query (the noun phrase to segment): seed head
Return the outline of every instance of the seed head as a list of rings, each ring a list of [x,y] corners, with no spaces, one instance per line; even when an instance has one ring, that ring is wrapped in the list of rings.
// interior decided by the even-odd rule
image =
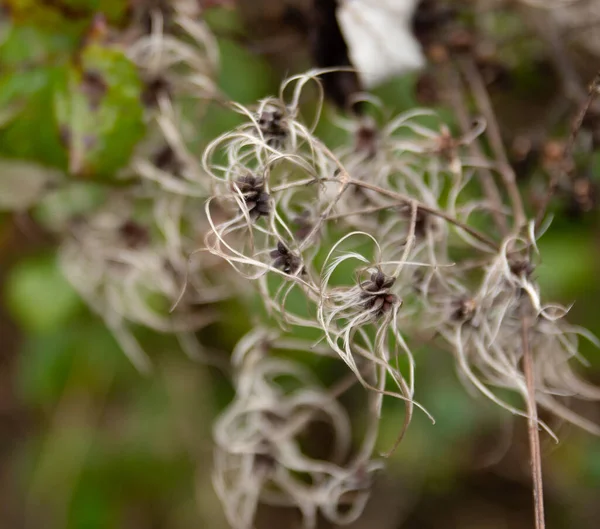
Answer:
[[[278,109],[264,109],[258,117],[258,122],[259,128],[268,146],[277,149],[282,148],[287,137],[287,130],[282,122],[283,116],[282,112]]]
[[[362,291],[361,296],[364,309],[374,313],[377,318],[389,312],[399,301],[398,297],[394,294],[390,293],[389,290],[394,284],[397,278],[387,276],[380,270],[371,274],[370,279],[361,284]]]
[[[510,270],[514,275],[519,277],[523,276],[529,278],[533,272],[536,267],[530,261],[526,259],[517,258],[509,262]]]
[[[150,243],[150,235],[146,227],[132,220],[126,220],[119,228],[119,235],[128,248],[134,249],[146,246]]]
[[[377,153],[379,135],[376,126],[372,123],[364,121],[356,131],[355,136],[355,150],[360,153],[364,153],[369,158],[373,158]]]
[[[270,195],[265,190],[264,183],[264,179],[253,175],[246,175],[237,180],[236,184],[238,189],[242,194],[251,219],[256,220],[262,216],[268,216],[271,211]]]
[[[467,297],[462,297],[457,299],[452,302],[453,311],[451,317],[452,320],[456,322],[470,322],[474,316],[477,306],[476,302],[473,298]]]
[[[270,252],[270,256],[274,259],[273,266],[276,268],[281,270],[285,273],[290,275],[296,273],[302,265],[301,259],[290,251],[280,240],[277,244],[277,248]]]

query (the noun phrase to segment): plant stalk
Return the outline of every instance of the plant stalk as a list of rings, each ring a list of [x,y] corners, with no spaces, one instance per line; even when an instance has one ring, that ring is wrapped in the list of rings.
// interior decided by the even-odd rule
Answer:
[[[535,529],[545,529],[545,521],[543,491],[542,467],[537,408],[535,396],[535,378],[534,374],[532,353],[530,348],[529,337],[530,322],[529,317],[524,315],[522,319],[523,366],[527,392],[526,402],[528,413],[528,433],[531,469],[533,485],[533,492],[535,523]]]

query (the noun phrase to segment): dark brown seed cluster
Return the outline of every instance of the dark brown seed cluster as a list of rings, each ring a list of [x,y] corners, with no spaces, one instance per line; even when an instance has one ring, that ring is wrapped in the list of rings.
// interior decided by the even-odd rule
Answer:
[[[162,147],[153,155],[152,160],[155,166],[163,171],[167,171],[175,176],[179,176],[182,172],[184,168],[184,163],[173,149],[168,144]]]
[[[280,240],[277,244],[277,248],[271,251],[270,254],[271,258],[274,259],[273,266],[287,274],[293,274],[297,272],[302,265],[301,259],[290,251]]]
[[[145,82],[143,90],[140,96],[143,104],[147,107],[154,108],[158,106],[160,98],[163,96],[171,97],[172,93],[172,86],[166,78],[158,76],[154,78],[150,79]]]
[[[361,284],[362,294],[361,292],[362,305],[365,310],[374,313],[375,317],[379,317],[389,312],[395,304],[399,301],[397,296],[389,291],[394,284],[396,280],[395,278],[386,276],[381,270],[372,273],[369,280],[365,281]]]
[[[533,272],[535,268],[533,263],[526,259],[514,258],[509,264],[511,272],[516,276],[521,277],[530,277]]]
[[[238,179],[236,183],[237,187],[242,194],[251,219],[256,220],[262,216],[268,216],[271,211],[270,195],[265,190],[264,179],[253,175],[247,175]]]
[[[357,130],[355,136],[355,150],[360,153],[364,153],[368,158],[372,158],[377,154],[378,132],[377,128],[373,124],[367,123],[363,123]]]
[[[275,149],[281,149],[284,145],[287,135],[287,130],[282,122],[283,116],[282,112],[276,108],[272,110],[264,110],[258,118],[258,122],[259,128],[268,146],[269,146]]]
[[[128,248],[134,249],[146,246],[150,243],[150,233],[146,227],[132,220],[126,220],[119,228],[119,235]]]
[[[447,162],[450,163],[454,161],[457,155],[457,150],[460,145],[460,140],[453,137],[449,129],[445,126],[443,126],[436,143],[435,150],[436,153]]]
[[[457,299],[452,302],[453,311],[451,317],[453,321],[460,322],[470,322],[474,317],[477,306],[475,300],[471,298],[467,297],[462,297]]]

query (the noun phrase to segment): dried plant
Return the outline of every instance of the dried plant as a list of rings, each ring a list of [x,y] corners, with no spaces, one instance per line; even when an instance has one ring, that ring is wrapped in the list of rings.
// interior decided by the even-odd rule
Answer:
[[[132,331],[135,324],[176,335],[193,356],[201,350],[195,332],[216,318],[209,306],[229,296],[256,295],[265,308],[264,317],[257,316],[254,330],[240,341],[232,356],[234,399],[214,424],[214,485],[233,529],[251,529],[259,502],[298,507],[306,527],[315,527],[318,512],[334,523],[350,523],[362,513],[374,474],[385,465],[376,450],[383,397],[400,399],[405,405],[405,419],[393,452],[405,434],[416,408],[434,420],[418,401],[419,389],[411,343],[418,339],[437,351],[450,350],[463,383],[513,414],[528,418],[535,481],[537,528],[543,527],[539,428],[557,436],[537,414],[538,407],[598,435],[600,427],[568,408],[562,398],[600,399],[600,390],[582,380],[569,363],[581,359],[578,344],[581,337],[599,345],[590,333],[566,320],[570,308],[548,301],[536,281],[537,241],[549,227],[548,202],[568,171],[558,164],[547,199],[537,210],[528,210],[515,181],[480,74],[463,52],[469,44],[462,40],[453,67],[446,66],[446,78],[453,84],[460,134],[432,110],[419,109],[392,116],[375,96],[353,94],[360,111],[331,117],[339,129],[340,146],[328,146],[315,131],[323,116],[325,95],[322,81],[332,70],[312,70],[285,80],[277,96],[268,97],[249,107],[225,100],[216,87],[217,48],[210,33],[185,2],[175,2],[168,31],[164,12],[152,12],[149,34],[138,35],[128,52],[148,86],[146,116],[150,131],[127,171],[129,185],[115,189],[108,203],[83,218],[73,219],[61,233],[60,261],[66,276],[92,309],[102,317],[136,367],[148,371],[150,364]],[[209,142],[201,154],[189,146],[195,123],[210,101],[226,104],[243,119],[240,125]],[[350,374],[336,386],[326,387],[302,364],[285,357],[291,349],[343,361]],[[363,386],[369,421],[359,442],[352,442],[352,422],[337,398],[356,382]],[[326,422],[332,431],[331,453],[322,459],[305,452],[300,438],[314,421]],[[565,159],[600,84],[596,81],[583,105]],[[472,95],[481,118],[469,120],[465,94]],[[305,120],[301,101],[317,97],[312,114]],[[522,396],[522,407],[506,401],[504,389]],[[196,100],[194,119],[183,109],[188,99]],[[483,143],[489,144],[491,156],[484,156]]]

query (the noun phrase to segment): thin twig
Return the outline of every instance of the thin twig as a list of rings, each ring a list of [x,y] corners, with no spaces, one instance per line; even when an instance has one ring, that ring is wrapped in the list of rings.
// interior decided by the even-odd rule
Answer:
[[[519,231],[524,226],[526,219],[523,203],[516,181],[515,175],[506,153],[498,124],[485,85],[477,68],[472,59],[460,58],[458,63],[473,95],[478,108],[487,122],[486,135],[495,158],[500,166],[500,173],[509,196],[514,214],[515,226],[515,231]]]
[[[599,70],[594,79],[590,84],[588,91],[588,95],[581,105],[572,124],[570,133],[565,148],[562,159],[562,163],[559,171],[554,172],[550,180],[548,190],[536,217],[536,229],[540,226],[550,202],[558,187],[559,181],[562,177],[567,176],[570,170],[574,146],[579,132],[585,117],[595,99],[600,93],[600,72]]]
[[[352,216],[359,216],[378,212],[393,208],[397,208],[405,202],[398,203],[397,201],[393,203],[379,206],[374,206],[356,210],[349,212],[332,215],[327,216],[328,221],[334,220],[338,220],[344,218]]]
[[[542,468],[537,409],[535,391],[535,383],[532,353],[530,349],[529,336],[530,320],[527,315],[523,315],[522,323],[523,368],[527,390],[527,395],[526,402],[528,413],[528,431],[531,469],[533,484],[533,493],[535,517],[535,529],[545,529]]]
[[[494,250],[496,251],[500,248],[497,243],[482,233],[442,211],[417,201],[413,198],[403,194],[377,186],[368,182],[352,179],[348,179],[344,185],[353,185],[357,187],[365,188],[396,200],[400,203],[410,204],[416,202],[417,208],[422,211],[441,218],[461,229],[468,233]],[[330,177],[328,178],[321,178],[320,181],[338,181],[338,179]]]
[[[491,171],[486,168],[480,168],[477,173],[483,190],[491,206],[491,214],[501,234],[506,235],[508,230],[506,218],[501,212],[502,206],[502,198],[499,191]],[[445,76],[448,82],[450,100],[463,134],[469,130],[472,121],[469,117],[468,111],[466,107],[463,94],[464,90],[460,77],[454,69],[450,68],[445,68]],[[485,156],[477,140],[469,143],[468,148],[471,156],[484,160]]]

